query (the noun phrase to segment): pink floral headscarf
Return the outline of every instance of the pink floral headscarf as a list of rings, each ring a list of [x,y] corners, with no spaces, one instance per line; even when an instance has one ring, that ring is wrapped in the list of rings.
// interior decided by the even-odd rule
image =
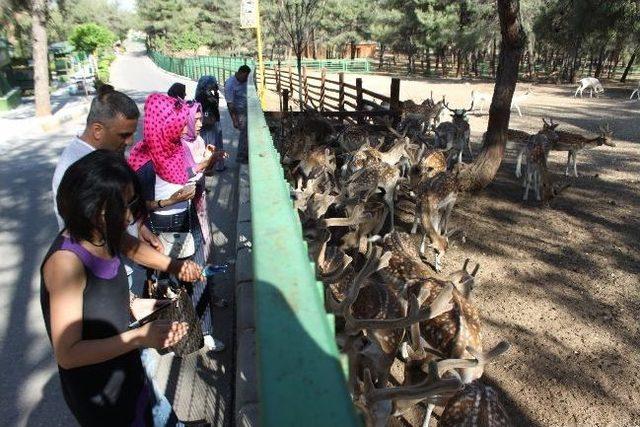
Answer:
[[[185,103],[160,93],[153,93],[147,98],[144,109],[145,113],[143,128],[143,139],[136,144],[131,151],[128,161],[130,166],[136,171],[151,160],[157,175],[164,180],[176,184],[185,184],[188,179],[186,159],[181,139],[182,132],[187,122],[190,110]]]
[[[189,113],[187,121],[187,134],[182,135],[181,139],[185,154],[187,165],[192,168],[200,161],[199,156],[201,156],[204,151],[205,147],[204,141],[199,136],[196,131],[195,124],[196,126],[196,116],[199,111],[201,111],[201,104],[196,102],[195,102],[189,106]]]

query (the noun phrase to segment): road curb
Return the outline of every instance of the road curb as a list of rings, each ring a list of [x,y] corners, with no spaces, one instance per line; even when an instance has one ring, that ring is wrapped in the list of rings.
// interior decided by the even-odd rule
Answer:
[[[258,426],[258,406],[255,329],[253,275],[252,270],[252,231],[251,226],[249,165],[240,165],[238,177],[238,197],[236,255],[236,283],[235,290],[236,312],[236,368],[235,401],[236,425],[244,427]]]

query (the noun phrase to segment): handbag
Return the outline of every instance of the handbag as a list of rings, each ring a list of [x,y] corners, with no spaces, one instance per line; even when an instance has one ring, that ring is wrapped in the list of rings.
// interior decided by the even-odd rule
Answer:
[[[166,352],[173,351],[176,356],[181,357],[194,353],[201,349],[204,345],[204,338],[200,322],[195,309],[192,303],[190,295],[184,287],[177,284],[170,279],[164,279],[158,280],[156,274],[155,277],[148,279],[148,293],[150,298],[163,299],[171,299],[170,307],[166,307],[151,314],[149,321],[156,320],[169,320],[173,322],[183,322],[188,324],[189,328],[185,336],[176,344],[163,350],[161,354]]]
[[[153,224],[151,217],[149,217],[149,222],[151,227],[151,231],[158,235],[158,237],[164,247],[164,255],[177,259],[183,259],[188,258],[194,255],[196,251],[194,238],[191,232],[191,202],[189,199],[187,208],[188,224],[188,232],[164,232],[156,233]]]

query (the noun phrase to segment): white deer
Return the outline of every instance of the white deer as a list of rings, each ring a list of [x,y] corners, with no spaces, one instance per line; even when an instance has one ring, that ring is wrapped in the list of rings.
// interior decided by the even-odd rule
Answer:
[[[640,100],[640,81],[638,81],[638,85],[636,89],[633,90],[629,99],[631,100],[635,97],[634,96],[639,100]]]
[[[524,92],[520,94],[514,95],[512,98],[511,107],[509,108],[513,109],[515,107],[518,113],[519,117],[523,117],[520,108],[520,103],[524,102],[533,92],[530,88]]]
[[[590,91],[590,97],[593,97],[593,93],[599,94],[604,92],[604,88],[598,79],[593,77],[588,77],[580,80],[579,85],[574,94],[575,98],[579,93],[581,98],[584,90],[589,89]]]

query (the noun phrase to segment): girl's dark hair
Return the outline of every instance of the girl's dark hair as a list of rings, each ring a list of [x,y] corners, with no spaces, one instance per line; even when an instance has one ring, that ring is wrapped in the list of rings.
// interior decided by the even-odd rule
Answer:
[[[123,234],[126,230],[127,206],[128,204],[135,219],[139,219],[145,215],[144,202],[140,196],[141,188],[136,175],[126,162],[122,154],[106,150],[96,150],[71,165],[64,174],[57,193],[57,208],[65,224],[65,228],[73,240],[94,241],[96,232],[102,237],[112,257],[118,253]],[[133,188],[132,200],[124,200],[125,190],[129,187]],[[104,211],[104,226],[99,218]],[[129,205],[133,199],[135,202]]]

